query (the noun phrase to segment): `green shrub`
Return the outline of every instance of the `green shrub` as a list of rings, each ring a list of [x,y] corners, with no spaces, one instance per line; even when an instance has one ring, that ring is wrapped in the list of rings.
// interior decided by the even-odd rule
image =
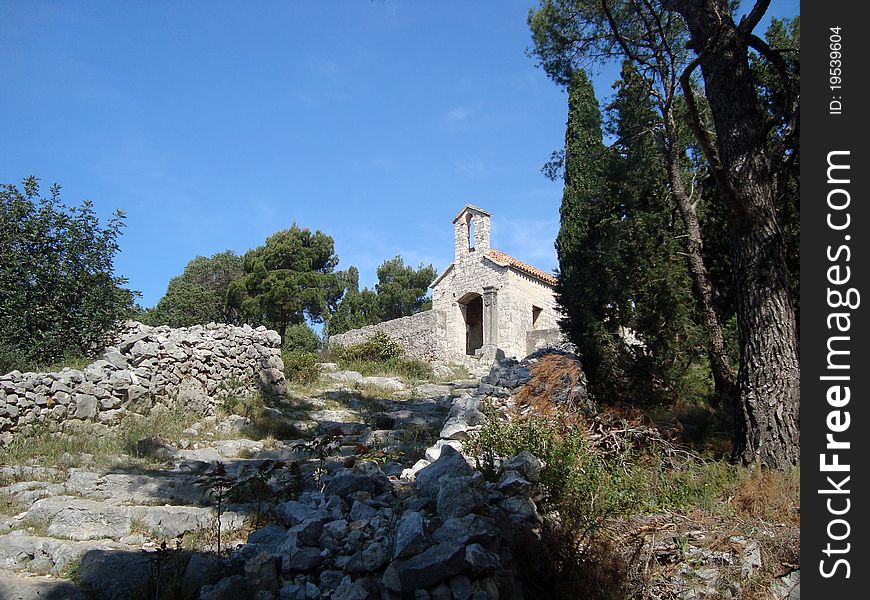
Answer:
[[[667,463],[652,451],[631,450],[608,458],[589,444],[587,431],[577,426],[560,432],[554,423],[546,418],[536,417],[510,422],[500,421],[491,408],[487,408],[490,417],[487,423],[469,442],[476,446],[481,457],[480,468],[490,479],[496,475],[496,459],[513,456],[526,449],[545,463],[540,483],[544,496],[542,508],[546,511],[558,511],[564,525],[581,533],[587,533],[601,526],[608,518],[635,513],[698,508],[708,510],[716,508],[737,486],[739,470],[725,461],[689,462],[677,468]]]
[[[377,332],[363,342],[350,346],[333,348],[329,353],[329,358],[335,361],[344,369],[357,371],[364,375],[397,376],[407,380],[417,380],[430,379],[432,375],[432,366],[425,362],[417,359],[408,359],[403,356],[404,352],[400,345],[383,332]]]
[[[283,348],[287,351],[291,351],[316,352],[320,345],[321,339],[314,330],[306,324],[302,323],[288,326],[284,336]]]
[[[339,349],[335,352],[339,358],[345,361],[366,361],[377,362],[400,358],[403,354],[403,350],[401,346],[386,334],[382,332],[377,332],[363,342]]]
[[[400,377],[411,380],[428,379],[432,377],[433,373],[432,367],[424,361],[416,359],[400,359],[391,359],[385,362],[387,368]]]
[[[396,376],[408,380],[424,380],[432,377],[432,368],[428,363],[415,359],[394,358],[380,361],[358,360],[351,361],[339,359],[341,368],[358,372],[365,376]]]
[[[287,351],[282,354],[285,375],[289,381],[307,385],[318,381],[320,374],[317,364],[320,359],[319,355],[315,353],[302,350],[294,350],[292,351]]]

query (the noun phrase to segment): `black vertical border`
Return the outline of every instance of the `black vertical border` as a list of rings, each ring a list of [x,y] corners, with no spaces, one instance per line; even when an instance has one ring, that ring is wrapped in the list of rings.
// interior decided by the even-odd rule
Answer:
[[[865,346],[870,342],[866,314],[870,300],[867,274],[869,261],[867,238],[870,234],[870,212],[867,207],[867,181],[870,175],[866,146],[866,111],[870,110],[870,102],[864,81],[870,74],[868,43],[870,30],[864,2],[814,0],[801,3],[801,393],[801,586],[805,599],[834,598],[839,600],[866,598],[870,569],[867,528],[868,500],[870,417],[868,390],[870,367]],[[837,440],[850,442],[849,450],[826,450],[829,411],[838,410],[827,403],[827,390],[836,383],[850,386],[850,402],[839,410],[849,412],[850,424],[846,431],[834,434]],[[841,27],[842,90],[831,89],[831,27]],[[849,164],[849,184],[827,183],[828,154],[833,151],[849,151],[847,159],[840,155],[836,161]],[[831,308],[827,299],[829,288],[843,291],[854,287],[862,297],[858,308]],[[839,363],[848,362],[850,369],[834,371],[827,368],[829,336],[849,336],[835,343],[839,349],[848,349],[851,354],[838,356]],[[828,206],[828,194],[834,189],[846,189],[850,199],[848,209],[833,212]],[[821,472],[820,457],[826,452],[830,464],[833,452],[839,453],[839,463],[849,464],[849,473]],[[828,329],[828,315],[834,312],[849,312],[849,333]],[[850,281],[840,285],[830,284],[827,270],[836,264],[841,265],[840,278],[850,267]],[[830,212],[836,225],[843,223],[847,211],[851,222],[847,230],[836,231],[827,225]],[[829,538],[828,526],[835,518],[848,521],[848,529],[842,522],[831,525],[833,536],[840,537],[848,531],[848,538],[838,541]],[[847,373],[850,379],[842,382],[822,381],[820,376]],[[828,475],[849,494],[819,493],[832,487]],[[828,258],[842,246],[849,247],[850,260],[846,262],[846,250],[834,262]],[[842,562],[830,578],[822,576],[823,569],[830,574],[837,559],[848,560],[849,573]],[[834,510],[843,510],[849,500],[849,511],[839,516],[830,514],[827,503],[830,498]],[[832,114],[832,100],[843,102],[840,114]],[[828,542],[832,548],[849,552],[825,554]],[[842,203],[845,196],[835,192],[834,203]],[[845,485],[841,483],[845,474],[851,478]]]

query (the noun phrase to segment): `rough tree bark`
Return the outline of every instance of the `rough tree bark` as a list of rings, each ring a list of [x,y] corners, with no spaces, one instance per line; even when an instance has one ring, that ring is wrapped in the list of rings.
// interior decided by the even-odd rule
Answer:
[[[712,165],[722,167],[716,179],[730,205],[730,251],[734,273],[740,348],[740,364],[737,383],[738,397],[736,423],[741,426],[734,453],[743,463],[781,469],[799,463],[799,406],[800,400],[799,359],[795,316],[789,293],[788,274],[784,251],[784,236],[777,217],[775,162],[766,139],[766,118],[755,88],[748,62],[748,38],[770,1],[760,0],[749,16],[738,25],[732,19],[727,0],[664,0],[665,5],[679,13],[687,23],[702,72],[716,134],[715,142],[704,148]]]

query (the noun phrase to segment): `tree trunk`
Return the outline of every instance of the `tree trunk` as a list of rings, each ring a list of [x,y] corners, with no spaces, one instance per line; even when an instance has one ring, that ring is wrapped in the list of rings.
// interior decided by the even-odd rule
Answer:
[[[734,400],[735,377],[728,359],[721,322],[713,301],[713,284],[703,258],[703,241],[696,211],[691,199],[685,188],[680,167],[680,153],[676,149],[678,136],[671,106],[664,113],[665,143],[665,157],[671,194],[680,213],[686,230],[687,240],[686,246],[689,269],[695,291],[701,305],[703,319],[709,334],[708,355],[718,398],[731,407]]]
[[[730,251],[734,274],[740,348],[737,424],[739,437],[735,441],[735,457],[745,463],[780,469],[799,463],[799,363],[795,313],[790,299],[783,232],[779,224],[775,202],[776,179],[765,137],[765,117],[749,70],[747,46],[740,31],[731,18],[727,0],[665,0],[666,4],[682,15],[691,31],[693,46],[700,54],[700,62],[716,133],[716,147],[730,187],[722,191],[730,201]]]

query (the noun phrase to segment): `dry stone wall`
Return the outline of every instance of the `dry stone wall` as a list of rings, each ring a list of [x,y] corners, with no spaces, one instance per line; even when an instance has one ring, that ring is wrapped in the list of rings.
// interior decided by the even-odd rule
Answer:
[[[117,345],[107,348],[99,359],[81,370],[69,369],[51,373],[23,373],[16,371],[0,376],[0,445],[9,444],[14,433],[36,424],[46,425],[53,430],[75,431],[89,425],[98,429],[116,424],[130,413],[147,414],[156,402],[179,402],[184,408],[203,414],[212,414],[218,393],[229,387],[263,391],[268,394],[280,394],[286,391],[278,334],[263,327],[237,326],[217,324],[174,329],[164,326],[152,327],[131,321],[120,336]]]
[[[346,347],[364,342],[377,332],[382,332],[399,344],[404,350],[406,357],[416,359],[431,361],[442,359],[445,351],[446,328],[444,315],[438,311],[428,310],[406,317],[395,319],[353,330],[330,337],[330,344]]]

